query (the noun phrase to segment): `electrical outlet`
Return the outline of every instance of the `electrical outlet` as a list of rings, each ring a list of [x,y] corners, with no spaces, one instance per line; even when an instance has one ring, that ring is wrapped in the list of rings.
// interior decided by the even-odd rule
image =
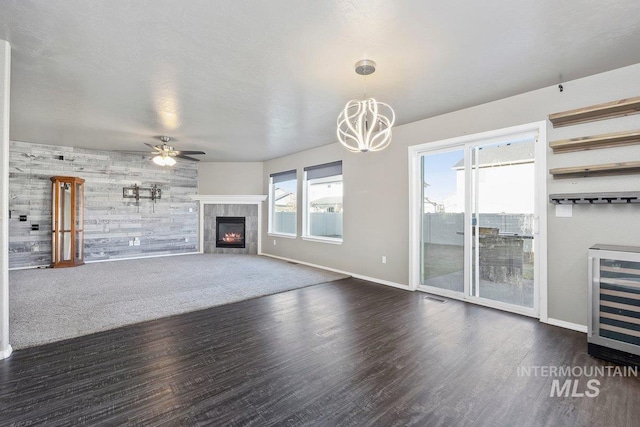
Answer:
[[[140,244],[140,239],[136,238],[134,240],[134,246],[139,246]]]
[[[273,241],[273,245],[276,245],[277,244],[277,240],[275,238]]]
[[[32,245],[31,251],[34,252],[39,252],[40,250],[40,249],[38,245],[34,245],[33,247]]]
[[[385,264],[387,263],[387,257],[383,255],[382,258],[382,263]]]
[[[134,241],[132,240],[129,241],[129,246],[134,246]]]
[[[188,243],[190,241],[188,240],[190,239],[186,238],[184,239],[185,243]]]

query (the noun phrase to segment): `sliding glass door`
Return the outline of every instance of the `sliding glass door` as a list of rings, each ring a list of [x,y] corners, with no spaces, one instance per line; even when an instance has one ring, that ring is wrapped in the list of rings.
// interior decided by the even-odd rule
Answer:
[[[472,285],[469,292],[470,296],[528,308],[534,308],[534,237],[533,233],[535,194],[535,140],[531,137],[521,141],[511,141],[503,143],[477,145],[470,147],[472,188],[471,196],[472,254]]]
[[[537,245],[536,172],[536,151],[537,132],[529,131],[487,139],[459,142],[419,153],[420,171],[420,220],[416,221],[420,231],[420,271],[418,289],[441,295],[474,301],[482,304],[533,315],[537,315],[536,249]]]
[[[421,281],[423,285],[458,293],[464,292],[464,244],[465,188],[464,149],[457,148],[422,156],[422,204]]]

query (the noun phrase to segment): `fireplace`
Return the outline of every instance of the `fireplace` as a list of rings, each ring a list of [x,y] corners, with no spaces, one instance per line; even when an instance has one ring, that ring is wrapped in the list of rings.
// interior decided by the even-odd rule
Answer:
[[[216,247],[221,248],[245,248],[245,217],[216,217]]]

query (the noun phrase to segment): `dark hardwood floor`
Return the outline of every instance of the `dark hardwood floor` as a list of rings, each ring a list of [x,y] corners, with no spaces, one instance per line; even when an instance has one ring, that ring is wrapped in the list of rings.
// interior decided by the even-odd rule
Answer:
[[[586,335],[542,324],[536,320],[456,301],[442,303],[424,298],[425,294],[408,292],[354,279],[347,279],[162,319],[15,352],[8,360],[0,361],[0,425],[286,425],[429,426],[434,425],[533,426],[594,425],[611,426],[637,425],[640,418],[640,378],[601,376],[598,397],[549,397],[555,377],[518,375],[518,367],[549,366],[605,366],[609,365],[586,354]],[[585,391],[587,378],[579,378],[579,391]]]

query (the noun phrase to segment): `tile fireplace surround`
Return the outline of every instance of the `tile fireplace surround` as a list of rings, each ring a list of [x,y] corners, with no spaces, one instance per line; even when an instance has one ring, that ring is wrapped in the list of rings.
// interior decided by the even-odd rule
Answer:
[[[262,202],[267,199],[267,195],[193,195],[193,199],[199,201],[199,249],[201,253],[230,254],[260,254],[262,214]],[[245,248],[216,248],[216,220],[217,216],[246,217]]]

